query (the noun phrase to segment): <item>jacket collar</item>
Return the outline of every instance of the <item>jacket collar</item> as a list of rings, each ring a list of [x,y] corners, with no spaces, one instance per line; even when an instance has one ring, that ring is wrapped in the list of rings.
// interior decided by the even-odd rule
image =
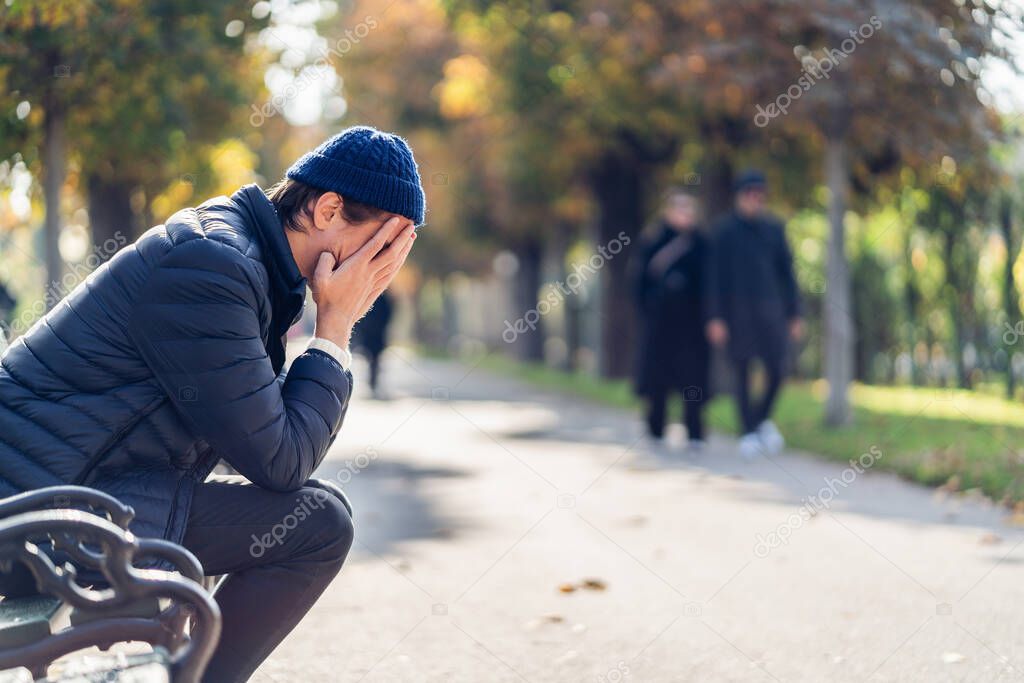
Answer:
[[[270,293],[273,310],[272,335],[280,338],[300,316],[305,299],[306,279],[301,275],[284,232],[284,228],[273,204],[257,184],[249,184],[236,191],[232,199],[242,210],[245,218],[263,247],[263,261],[270,277]]]

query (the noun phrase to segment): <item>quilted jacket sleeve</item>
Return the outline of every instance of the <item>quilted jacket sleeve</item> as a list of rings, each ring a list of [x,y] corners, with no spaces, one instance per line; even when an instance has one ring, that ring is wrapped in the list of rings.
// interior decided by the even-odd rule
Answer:
[[[261,487],[282,492],[301,488],[321,462],[342,423],[351,391],[351,375],[329,356],[318,351],[306,351],[294,361],[283,383],[275,374],[262,340],[260,310],[265,303],[255,267],[238,251],[207,239],[199,239],[174,247],[153,270],[130,319],[130,332],[143,358],[187,423],[239,472]]]

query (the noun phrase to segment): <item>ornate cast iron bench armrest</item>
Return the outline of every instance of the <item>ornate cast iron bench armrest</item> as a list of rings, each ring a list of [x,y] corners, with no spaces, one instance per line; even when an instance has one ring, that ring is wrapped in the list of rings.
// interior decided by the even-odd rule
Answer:
[[[189,551],[163,540],[140,540],[113,521],[79,510],[22,511],[38,508],[37,501],[57,495],[44,489],[0,502],[0,515],[15,509],[19,513],[0,521],[0,563],[8,566],[19,561],[32,573],[43,596],[51,596],[72,609],[72,626],[61,631],[0,647],[0,670],[15,667],[26,667],[39,677],[54,660],[72,652],[93,646],[106,648],[117,642],[142,641],[167,651],[172,682],[198,683],[220,636],[220,615],[216,603],[197,581],[202,579],[202,567]],[[130,518],[130,509],[104,494],[74,492],[76,501],[99,507],[125,525]],[[41,547],[52,546],[54,553],[72,558],[79,565],[100,572],[109,588],[89,588],[79,583],[77,572],[70,562],[59,567]],[[140,558],[163,560],[181,573],[134,567]],[[140,606],[156,604],[156,614]],[[0,622],[7,604],[0,601]]]
[[[65,509],[85,507],[97,512],[101,512],[113,523],[123,529],[127,529],[134,516],[134,510],[108,494],[88,487],[72,485],[61,485],[32,490],[0,500],[0,519],[27,512],[48,509]]]

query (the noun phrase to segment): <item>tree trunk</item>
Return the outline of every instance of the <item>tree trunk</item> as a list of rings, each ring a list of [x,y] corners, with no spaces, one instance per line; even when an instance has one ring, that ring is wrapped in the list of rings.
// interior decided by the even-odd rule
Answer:
[[[918,303],[920,299],[920,294],[915,284],[915,270],[912,263],[913,250],[911,237],[908,233],[904,247],[904,269],[907,274],[904,285],[903,298],[907,319],[911,324],[905,325],[905,343],[910,358],[911,376],[911,385],[916,386],[922,386],[926,383],[924,370],[917,360],[916,356],[918,320]]]
[[[440,329],[441,323],[437,316],[432,316],[429,312],[436,309],[429,304],[429,294],[434,291],[433,285],[437,285],[439,291],[440,283],[434,279],[428,279],[423,281],[423,286],[416,288],[413,297],[413,322],[414,338],[420,343],[429,348],[440,349],[444,347],[443,336]]]
[[[626,152],[607,154],[591,176],[591,188],[598,206],[598,246],[589,263],[576,265],[582,272],[593,278],[591,270],[595,264],[599,264],[601,315],[600,326],[601,330],[599,364],[601,376],[612,378],[626,377],[630,373],[635,330],[633,304],[629,284],[629,260],[644,223],[644,188],[652,186],[650,167],[637,157]]]
[[[705,223],[709,225],[715,221],[718,217],[729,212],[732,208],[733,202],[733,181],[734,171],[730,160],[725,154],[713,153],[702,167],[700,182],[705,205],[703,209]]]
[[[565,359],[561,366],[564,371],[571,373],[578,369],[578,357],[582,342],[582,328],[580,296],[576,293],[570,293],[564,297],[561,305],[563,309],[565,353]],[[569,281],[569,254],[576,231],[571,223],[559,223],[558,231],[553,243],[554,256],[556,260],[556,266],[554,271],[558,280],[564,285]]]
[[[543,362],[545,336],[544,315],[549,312],[546,303],[542,305],[539,299],[542,277],[543,247],[539,241],[531,240],[519,245],[514,252],[518,261],[518,268],[515,275],[515,300],[517,314],[523,319],[527,326],[526,331],[516,337],[513,347],[517,358],[524,361]]]
[[[581,307],[576,297],[571,297],[566,301],[565,318],[565,327],[566,357],[563,369],[567,372],[573,373],[579,370],[580,366],[579,361],[580,352],[582,345],[582,314]]]
[[[443,348],[448,352],[454,352],[458,353],[460,349],[454,348],[453,342],[460,337],[462,332],[459,306],[454,293],[451,278],[441,278],[442,328],[440,337]]]
[[[964,352],[967,336],[966,327],[958,313],[959,309],[954,300],[951,312],[951,316],[953,321],[954,341],[954,346],[953,350],[957,387],[964,389],[971,389],[971,384],[969,370],[966,365],[964,356]]]
[[[717,115],[711,118],[703,117],[699,123],[704,149],[699,180],[704,207],[705,220],[709,223],[721,215],[732,210],[734,199],[733,185],[735,169],[731,161],[736,158],[738,151],[745,148],[750,139],[751,130],[748,119],[742,118],[733,118]]]
[[[86,180],[91,231],[97,255],[104,261],[113,256],[116,249],[109,248],[115,244],[119,247],[131,243],[139,234],[136,217],[131,205],[132,185],[126,181],[105,179],[97,175],[90,175]]]
[[[943,233],[943,250],[947,273],[948,300],[950,317],[953,329],[953,339],[952,352],[958,388],[970,389],[970,378],[964,355],[965,347],[969,338],[968,334],[970,313],[967,306],[962,305],[961,298],[969,289],[966,276],[959,270],[961,265],[956,252],[956,242],[965,239],[965,235],[948,230]]]
[[[43,175],[43,186],[45,213],[44,224],[44,258],[47,280],[44,293],[47,309],[52,308],[62,297],[63,261],[60,254],[59,241],[62,228],[61,219],[61,191],[64,183],[66,170],[65,123],[65,112],[57,94],[51,90],[46,96],[44,104],[44,129],[42,145]]]
[[[829,388],[825,411],[826,425],[837,426],[848,423],[851,416],[848,392],[853,372],[854,348],[854,333],[851,315],[851,299],[849,266],[845,251],[845,215],[847,208],[849,188],[849,172],[847,142],[843,133],[826,136],[825,161],[826,180],[830,195],[828,211],[829,229],[825,301],[825,373]]]
[[[1012,212],[1012,203],[1008,197],[1004,197],[1000,204],[999,215],[999,223],[1007,254],[1004,268],[1003,291],[1003,304],[1007,322],[1011,328],[1016,329],[1016,325],[1020,317],[1020,310],[1016,285],[1013,270],[1017,247],[1014,232],[1014,226]],[[1014,345],[1006,345],[1007,360],[1006,379],[1006,397],[1013,400],[1015,392],[1015,380],[1013,362]]]

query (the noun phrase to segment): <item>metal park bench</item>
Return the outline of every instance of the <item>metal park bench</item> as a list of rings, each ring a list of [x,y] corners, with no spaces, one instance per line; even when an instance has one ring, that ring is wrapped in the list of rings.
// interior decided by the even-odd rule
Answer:
[[[25,566],[35,578],[39,595],[0,599],[0,683],[117,681],[123,683],[198,683],[220,635],[220,615],[216,603],[203,587],[203,568],[189,551],[165,540],[136,538],[127,528],[134,514],[131,508],[101,492],[81,486],[58,486],[27,492],[0,501],[0,570],[9,571],[17,562]],[[138,653],[112,652],[82,653],[94,647],[106,652],[114,645],[134,641],[148,643],[152,649]],[[174,570],[139,568],[154,563]]]

